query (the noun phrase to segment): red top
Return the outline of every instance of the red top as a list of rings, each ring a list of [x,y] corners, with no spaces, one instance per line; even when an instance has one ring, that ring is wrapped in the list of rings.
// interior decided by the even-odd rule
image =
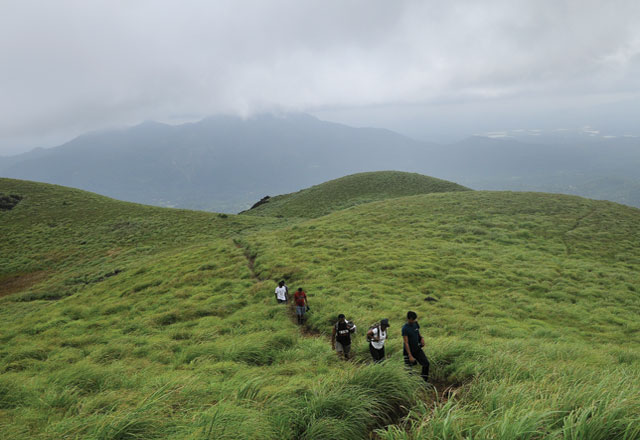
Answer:
[[[303,306],[305,305],[306,293],[303,291],[296,291],[294,295],[294,298],[297,306]]]

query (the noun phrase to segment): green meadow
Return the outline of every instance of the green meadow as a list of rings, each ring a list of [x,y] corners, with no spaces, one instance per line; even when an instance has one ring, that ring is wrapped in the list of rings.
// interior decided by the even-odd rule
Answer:
[[[469,191],[454,184],[402,173],[364,173],[271,201],[239,216],[157,208],[121,202],[77,190],[38,183],[0,179],[0,196],[21,196],[11,209],[0,211],[0,434],[7,439],[543,439],[640,439],[640,210],[621,205],[561,195]],[[400,329],[408,309],[417,312],[431,365],[431,387],[403,368]],[[305,328],[298,328],[286,306],[274,304],[275,281],[285,278],[291,290],[301,286],[307,291],[311,308]],[[331,350],[329,338],[337,313],[344,313],[360,327],[353,344],[355,359],[343,363]],[[364,334],[369,325],[384,317],[391,319],[388,362],[372,366]]]

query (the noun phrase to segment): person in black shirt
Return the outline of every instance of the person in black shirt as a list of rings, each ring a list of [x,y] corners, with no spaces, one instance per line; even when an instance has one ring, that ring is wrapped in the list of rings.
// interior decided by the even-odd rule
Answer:
[[[409,367],[418,363],[422,365],[421,377],[428,383],[429,366],[429,362],[422,348],[425,344],[424,340],[419,331],[420,326],[417,321],[417,314],[410,310],[407,314],[407,323],[402,327],[403,347],[403,353],[405,362]]]
[[[351,338],[351,334],[355,332],[356,326],[352,323],[346,320],[344,314],[339,314],[337,323],[333,326],[332,337],[332,349],[336,350],[339,356],[343,356],[345,359],[349,359],[350,355]]]

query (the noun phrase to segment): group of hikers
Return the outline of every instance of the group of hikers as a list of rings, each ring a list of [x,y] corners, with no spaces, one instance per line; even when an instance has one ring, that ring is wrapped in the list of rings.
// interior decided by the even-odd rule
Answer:
[[[411,310],[407,314],[407,321],[402,327],[401,332],[403,340],[403,352],[405,364],[410,367],[417,364],[422,365],[421,377],[428,382],[429,362],[423,350],[425,344],[424,339],[419,331],[420,327],[417,321],[417,314]],[[345,315],[341,313],[332,329],[331,343],[332,347],[342,359],[349,360],[351,352],[351,336],[356,330],[356,325],[346,319]],[[386,359],[385,352],[385,345],[387,338],[387,331],[390,325],[386,318],[369,327],[366,336],[369,343],[369,350],[375,364]],[[306,312],[310,310],[306,293],[299,287],[293,297],[298,325],[304,324]],[[280,281],[275,290],[276,301],[280,304],[287,304],[289,299],[288,288],[284,281]]]

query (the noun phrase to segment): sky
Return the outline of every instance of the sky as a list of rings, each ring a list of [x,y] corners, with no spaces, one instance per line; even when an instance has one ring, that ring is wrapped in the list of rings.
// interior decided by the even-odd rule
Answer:
[[[364,0],[175,0],[0,0],[0,155],[11,155],[37,147],[54,146],[84,132],[153,120],[178,123],[217,114],[249,115],[265,112],[307,112],[324,119],[355,125],[389,128],[420,139],[445,142],[484,132],[593,127],[604,135],[640,135],[640,2],[636,0],[506,0],[502,1]]]

